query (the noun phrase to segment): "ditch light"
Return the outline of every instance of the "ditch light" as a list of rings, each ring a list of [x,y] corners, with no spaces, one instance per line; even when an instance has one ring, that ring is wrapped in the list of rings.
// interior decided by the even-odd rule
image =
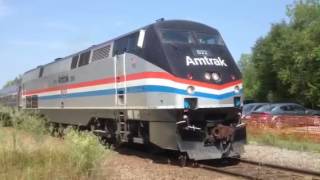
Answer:
[[[234,97],[233,102],[234,100],[234,107],[240,108],[241,106],[241,97]]]

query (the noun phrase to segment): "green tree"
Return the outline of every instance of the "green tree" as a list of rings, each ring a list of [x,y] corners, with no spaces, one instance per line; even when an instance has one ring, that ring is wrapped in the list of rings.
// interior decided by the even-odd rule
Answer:
[[[238,63],[240,69],[242,73],[243,77],[244,95],[246,100],[254,99],[256,95],[255,93],[256,91],[256,74],[254,65],[252,62],[252,58],[251,54],[242,54]]]
[[[259,100],[280,101],[297,101],[305,105],[312,107],[320,107],[320,0],[302,0],[296,2],[288,7],[287,13],[289,18],[289,22],[281,22],[273,25],[269,33],[264,37],[259,39],[253,49],[252,57],[252,61],[256,74],[255,90],[254,97]]]
[[[5,85],[4,84],[3,88],[8,87],[14,85],[20,84],[22,78],[23,77],[19,76],[17,77],[13,80],[7,81]]]

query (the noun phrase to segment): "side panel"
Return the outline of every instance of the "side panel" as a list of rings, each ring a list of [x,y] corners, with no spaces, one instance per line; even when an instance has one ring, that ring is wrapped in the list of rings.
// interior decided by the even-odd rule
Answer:
[[[170,108],[177,109],[184,109],[184,98],[197,98],[197,108],[206,108],[233,107],[233,97],[241,94],[234,94],[234,85],[241,85],[241,82],[236,82],[229,85],[211,86],[188,80],[180,79],[149,63],[143,59],[132,54],[126,53],[125,60],[125,69],[121,67],[118,71],[120,76],[115,77],[114,61],[111,57],[104,60],[93,62],[88,65],[81,67],[66,73],[62,73],[43,78],[38,80],[34,80],[26,85],[28,88],[35,87],[36,93],[29,92],[29,95],[39,95],[39,109],[132,109],[166,109]],[[117,86],[121,88],[126,87],[125,94],[126,102],[125,106],[120,106],[116,105],[115,95],[116,93],[115,78],[119,78],[119,82],[117,82]],[[61,74],[66,74],[69,80],[67,83],[57,86],[47,86],[57,80]],[[195,86],[195,94],[188,94],[186,90],[189,85]],[[124,70],[126,71],[126,76],[122,76]],[[119,61],[119,65],[124,63]],[[44,81],[49,81],[46,85]]]
[[[87,125],[89,121],[92,117],[101,117],[113,119],[114,117],[114,112],[113,110],[109,110],[89,109],[41,109],[40,112],[50,119],[51,122],[55,122],[64,124],[81,125]]]

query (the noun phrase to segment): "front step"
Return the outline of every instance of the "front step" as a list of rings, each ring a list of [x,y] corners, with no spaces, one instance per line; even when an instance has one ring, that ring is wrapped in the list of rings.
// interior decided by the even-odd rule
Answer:
[[[128,129],[128,123],[125,115],[124,112],[119,112],[117,119],[118,121],[118,130],[120,137],[120,142],[128,142],[128,140],[127,136],[128,136],[130,132],[128,131],[129,127]]]
[[[111,138],[112,136],[108,131],[102,130],[96,129],[98,130],[93,130],[92,132],[96,135],[102,137]]]

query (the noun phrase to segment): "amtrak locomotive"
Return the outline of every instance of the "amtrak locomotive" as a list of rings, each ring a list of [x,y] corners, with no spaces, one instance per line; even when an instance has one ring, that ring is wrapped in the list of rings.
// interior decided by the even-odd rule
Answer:
[[[81,127],[87,127],[107,140],[116,143],[134,143],[154,145],[163,149],[177,150],[186,158],[197,160],[214,159],[228,157],[240,156],[243,151],[243,146],[246,142],[246,131],[245,126],[240,120],[240,107],[242,103],[242,86],[241,75],[219,32],[215,29],[203,24],[189,21],[177,20],[161,20],[122,36],[63,58],[59,58],[48,64],[40,66],[23,74],[21,84],[17,91],[18,105],[24,109],[36,109],[46,116],[55,127],[63,127],[67,125],[75,125]]]

